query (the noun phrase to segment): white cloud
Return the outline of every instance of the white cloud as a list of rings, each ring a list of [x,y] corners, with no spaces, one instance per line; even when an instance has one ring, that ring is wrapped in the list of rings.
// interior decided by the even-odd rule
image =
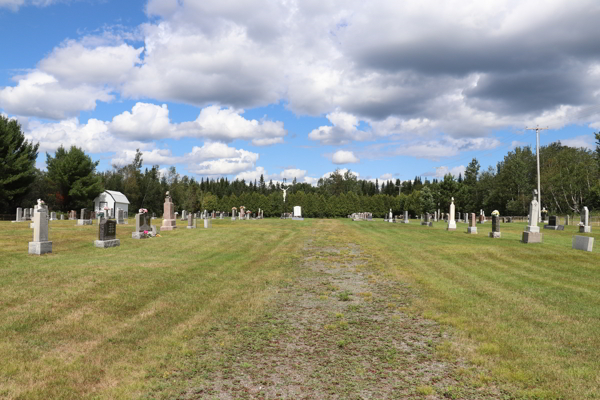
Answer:
[[[334,145],[345,144],[353,140],[363,141],[371,138],[371,134],[367,132],[358,129],[359,121],[357,117],[349,113],[341,112],[339,110],[326,115],[327,119],[334,125],[330,126],[322,126],[310,132],[308,136],[311,140],[318,140],[323,144]]]
[[[342,164],[357,163],[360,161],[358,157],[356,157],[352,151],[339,150],[333,154],[332,158],[332,162],[335,164]]]
[[[321,177],[325,179],[328,178],[332,175],[334,171],[333,171],[323,174]],[[349,171],[347,168],[341,168],[337,170],[340,172],[339,173],[343,175]],[[359,178],[360,174],[358,172],[350,170],[350,173],[358,178]]]
[[[285,177],[287,184],[291,184],[294,178],[298,183],[304,182],[313,185],[318,181],[318,178],[310,177],[306,176],[307,172],[308,171],[295,168],[287,168],[276,174],[269,174],[267,170],[263,167],[256,167],[256,170],[242,172],[235,177],[237,179],[244,179],[249,182],[250,181],[259,180],[261,175],[263,175],[263,179],[267,182],[271,181],[281,183]]]
[[[240,173],[252,169],[259,158],[259,154],[240,149],[241,150],[236,150],[236,157],[225,158],[197,163],[188,165],[188,171],[199,175],[208,176],[219,176],[239,174]]]
[[[25,5],[46,6],[61,1],[59,0],[0,0],[0,8],[6,8],[10,9],[14,11],[18,10],[21,6]]]
[[[62,46],[54,49],[50,55],[39,63],[39,68],[62,82],[81,84],[103,85],[108,84],[118,85],[126,81],[136,64],[141,62],[140,55],[144,48],[135,48],[126,44],[122,44],[115,46],[98,46],[94,48],[87,48],[81,43],[70,40]]]
[[[575,137],[568,139],[561,139],[561,144],[566,146],[578,148],[585,148],[589,150],[595,150],[595,144],[593,136],[591,135],[583,135]]]
[[[146,140],[168,138],[173,136],[174,126],[171,125],[169,118],[169,111],[166,105],[158,106],[153,104],[143,103],[136,103],[131,112],[126,111],[114,117],[110,125],[111,130],[114,134],[124,138],[133,139]]]
[[[429,172],[422,175],[427,176],[431,176],[436,178],[443,179],[444,175],[450,174],[456,178],[462,173],[463,178],[466,168],[463,164],[452,168],[445,166],[436,167],[434,172]]]
[[[392,180],[393,178],[393,174],[389,173],[384,173],[386,174],[382,174],[379,179],[387,181],[388,180]]]
[[[18,81],[17,86],[0,88],[0,106],[8,113],[25,116],[34,116],[58,120],[77,115],[82,110],[90,111],[95,109],[97,101],[109,102],[115,98],[110,94],[108,89],[95,87],[88,84],[81,84],[73,86],[65,86],[54,77],[46,73],[35,70],[24,76],[18,76],[13,79]]]
[[[54,152],[61,145],[66,148],[73,146],[77,146],[89,153],[113,152],[117,149],[125,147],[134,148],[145,148],[144,144],[140,142],[125,142],[116,138],[110,134],[107,124],[105,122],[95,119],[89,119],[86,124],[81,124],[77,118],[73,118],[54,123],[43,123],[39,121],[29,121],[25,130],[25,135],[28,140],[32,140],[40,143],[40,151]]]
[[[253,145],[260,146],[270,145],[283,142],[283,138],[287,133],[282,122],[276,121],[263,120],[259,121],[254,119],[249,120],[242,117],[244,110],[238,110],[230,108],[223,108],[216,106],[210,106],[201,110],[200,114],[196,120],[191,122],[185,122],[178,125],[176,129],[179,136],[203,137],[212,140],[228,142],[238,139],[247,140],[251,140]]]

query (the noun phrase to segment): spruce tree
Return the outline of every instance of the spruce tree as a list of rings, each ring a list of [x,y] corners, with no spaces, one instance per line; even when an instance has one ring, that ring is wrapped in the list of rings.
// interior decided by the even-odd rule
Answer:
[[[19,201],[27,194],[30,189],[30,185],[34,182],[36,174],[35,162],[37,158],[38,154],[39,143],[34,145],[33,142],[28,142],[25,138],[20,125],[16,120],[10,120],[6,117],[0,115],[0,208],[3,213],[10,213],[14,212],[13,208],[19,205]]]

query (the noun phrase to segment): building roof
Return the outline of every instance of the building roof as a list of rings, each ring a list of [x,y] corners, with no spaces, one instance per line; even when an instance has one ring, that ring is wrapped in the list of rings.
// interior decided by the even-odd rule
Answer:
[[[105,192],[109,194],[117,203],[130,204],[130,203],[125,195],[120,192],[116,191],[105,190]]]

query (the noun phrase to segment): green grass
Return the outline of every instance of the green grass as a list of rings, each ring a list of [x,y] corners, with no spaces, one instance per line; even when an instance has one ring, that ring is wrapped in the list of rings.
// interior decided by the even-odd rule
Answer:
[[[466,235],[466,224],[459,224],[456,232],[446,232],[444,223],[436,223],[431,229],[417,223],[403,225],[344,221],[355,233],[352,239],[368,252],[377,256],[380,268],[391,278],[408,282],[417,290],[411,310],[456,328],[459,337],[438,350],[451,358],[458,356],[466,357],[473,367],[471,373],[473,381],[487,381],[491,378],[501,385],[507,385],[517,397],[532,399],[600,399],[600,257],[597,245],[593,253],[571,250],[572,235],[579,234],[576,227],[566,227],[564,232],[543,230],[543,244],[522,244],[520,238],[525,224],[503,224],[501,239],[488,238],[491,223],[478,225],[479,235]],[[597,231],[591,234],[598,242]]]
[[[224,318],[234,318],[243,323],[261,312],[273,286],[291,276],[299,247],[304,243],[310,221],[290,225],[278,220],[266,222],[215,220],[212,229],[187,230],[183,222],[180,228],[154,239],[131,240],[132,225],[119,225],[116,230],[122,246],[109,249],[96,249],[93,244],[97,234],[97,226],[78,227],[73,221],[51,221],[50,238],[53,242],[53,253],[41,256],[28,256],[27,247],[32,235],[29,224],[1,223],[0,241],[0,361],[0,398],[42,399],[121,398],[140,397],[153,382],[169,372],[166,360],[186,352],[186,344],[196,336],[203,335]]]
[[[33,233],[26,224],[0,223],[0,399],[123,399],[147,397],[149,393],[169,393],[169,376],[184,374],[185,361],[200,351],[196,343],[207,342],[224,349],[235,349],[235,335],[222,328],[224,321],[240,330],[264,316],[274,292],[294,282],[300,273],[307,239],[325,248],[334,240],[359,245],[363,259],[384,278],[410,285],[403,311],[437,320],[453,334],[436,347],[436,354],[449,360],[463,359],[469,362],[463,376],[474,386],[496,386],[510,398],[537,399],[600,399],[600,258],[598,246],[592,254],[570,249],[576,227],[566,227],[566,232],[544,230],[543,244],[523,244],[519,241],[524,224],[502,224],[502,239],[487,238],[492,223],[478,225],[479,235],[465,235],[466,225],[459,222],[457,232],[447,232],[441,222],[430,228],[417,224],[395,224],[341,220],[315,221],[283,221],[278,219],[257,221],[214,220],[212,229],[187,230],[183,221],[178,229],[155,239],[131,240],[132,225],[117,226],[120,248],[95,249],[97,226],[76,227],[74,221],[51,221],[50,239],[54,242],[52,255],[29,256],[26,249]],[[371,293],[336,293],[336,287],[315,287],[322,297],[331,293],[342,301],[371,298]],[[439,396],[461,399],[460,388],[449,388]],[[431,386],[414,387],[415,394],[426,397],[435,391]],[[343,331],[344,315],[333,314],[335,331]],[[352,340],[342,338],[334,344],[340,350],[352,347]],[[398,356],[384,350],[377,356],[389,360]],[[323,250],[314,257],[324,261],[332,255]],[[272,327],[268,334],[278,335],[278,328]],[[220,369],[218,358],[210,364]]]

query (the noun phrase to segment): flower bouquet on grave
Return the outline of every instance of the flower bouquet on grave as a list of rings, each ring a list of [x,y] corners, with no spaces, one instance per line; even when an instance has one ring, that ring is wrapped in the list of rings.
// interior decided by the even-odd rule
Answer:
[[[148,213],[148,210],[144,208],[140,208],[139,211],[140,214],[144,214]]]
[[[150,235],[149,234],[149,233],[146,229],[143,233],[143,238],[148,238],[152,236]]]
[[[494,210],[491,214],[493,216],[499,216],[500,214],[498,210]]]

